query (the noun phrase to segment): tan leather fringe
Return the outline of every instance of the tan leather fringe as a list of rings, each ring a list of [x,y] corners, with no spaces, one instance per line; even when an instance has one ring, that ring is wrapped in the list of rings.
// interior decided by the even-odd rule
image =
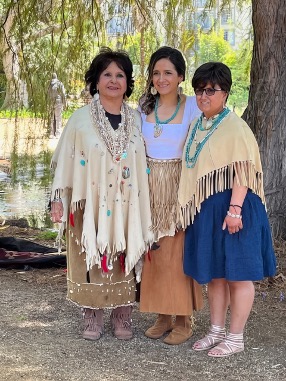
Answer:
[[[177,222],[178,191],[178,189],[181,171],[181,159],[161,160],[147,158],[147,164],[150,171],[149,177],[150,199],[152,222],[152,228],[153,232],[164,232],[169,231],[172,225]]]
[[[265,205],[265,199],[263,187],[263,175],[261,172],[257,172],[253,163],[249,162],[236,162],[224,167],[216,170],[199,179],[196,184],[196,190],[190,201],[185,206],[181,207],[179,212],[180,214],[179,218],[183,228],[184,229],[193,222],[196,214],[200,212],[202,202],[215,193],[224,191],[228,189],[232,189],[234,177],[235,176],[238,185],[242,186],[246,186],[259,196]]]

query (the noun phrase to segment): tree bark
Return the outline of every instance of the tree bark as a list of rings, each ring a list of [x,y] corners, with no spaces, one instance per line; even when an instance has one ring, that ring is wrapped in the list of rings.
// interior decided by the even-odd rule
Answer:
[[[254,33],[254,44],[251,71],[249,100],[248,105],[243,117],[253,130],[259,144],[264,174],[264,183],[268,213],[274,237],[286,237],[286,112],[286,0],[252,0],[253,13],[252,17]]]
[[[18,55],[18,46],[14,40],[10,33],[15,17],[15,11],[11,8],[8,13],[5,22],[2,27],[2,32],[0,46],[0,52],[2,56],[3,64],[3,68],[6,78],[7,82],[4,102],[1,108],[4,109],[11,108],[15,108],[28,107],[28,98],[26,86],[25,82],[20,79],[20,67]]]

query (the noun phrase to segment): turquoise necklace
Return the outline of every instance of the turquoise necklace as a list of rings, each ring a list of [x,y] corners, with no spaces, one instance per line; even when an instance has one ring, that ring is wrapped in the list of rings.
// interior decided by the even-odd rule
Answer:
[[[179,98],[178,96],[178,102],[175,110],[172,116],[164,121],[159,119],[158,114],[159,97],[156,98],[156,99],[154,111],[155,115],[155,121],[156,123],[154,127],[154,136],[155,138],[159,137],[162,133],[163,129],[163,124],[167,124],[175,118],[180,108],[181,100],[180,96]]]
[[[225,108],[218,116],[214,121],[208,132],[202,140],[198,143],[196,141],[196,137],[198,129],[203,130],[202,126],[203,114],[201,115],[195,124],[192,131],[188,142],[186,146],[186,148],[185,159],[187,168],[192,168],[196,165],[197,159],[203,147],[210,137],[215,131],[225,118],[230,112],[229,108]],[[190,149],[194,140],[196,144],[195,154],[191,157],[190,156]]]

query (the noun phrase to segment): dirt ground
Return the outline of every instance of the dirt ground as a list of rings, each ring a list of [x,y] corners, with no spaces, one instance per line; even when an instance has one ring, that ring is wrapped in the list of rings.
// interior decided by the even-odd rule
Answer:
[[[191,350],[192,343],[206,332],[209,324],[209,313],[206,301],[203,311],[196,313],[193,337],[187,342],[179,346],[166,346],[161,339],[152,340],[145,337],[144,332],[154,321],[155,315],[140,314],[136,305],[133,312],[134,338],[129,341],[120,341],[113,337],[111,333],[108,310],[105,314],[105,334],[98,342],[84,341],[81,336],[82,322],[80,310],[66,300],[66,273],[64,268],[28,269],[30,270],[0,268],[0,381],[98,381],[162,381],[190,380],[199,381],[219,380],[232,381],[257,381],[286,380],[286,268],[283,264],[285,257],[285,243],[276,246],[279,266],[277,276],[273,279],[256,284],[256,294],[254,306],[245,331],[245,351],[235,356],[223,359],[210,359],[205,352],[195,352]],[[12,228],[0,228],[0,236],[12,235],[33,240],[40,243],[46,243],[37,239],[37,230]]]

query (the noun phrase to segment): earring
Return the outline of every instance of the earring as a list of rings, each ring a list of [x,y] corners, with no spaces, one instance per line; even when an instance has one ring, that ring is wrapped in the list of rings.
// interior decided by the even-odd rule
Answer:
[[[183,92],[183,88],[180,86],[178,86],[177,91],[179,97],[181,97],[181,96]]]
[[[154,97],[157,93],[157,91],[155,87],[153,85],[150,90],[151,93]]]
[[[95,101],[99,100],[99,94],[98,89],[97,91],[94,95],[93,97]]]

